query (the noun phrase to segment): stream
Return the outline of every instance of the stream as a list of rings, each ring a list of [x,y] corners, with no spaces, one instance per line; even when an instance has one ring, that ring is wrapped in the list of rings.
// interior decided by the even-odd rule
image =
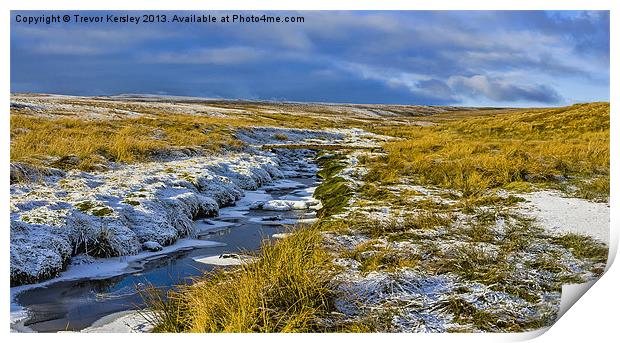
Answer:
[[[218,217],[194,221],[198,240],[221,243],[203,247],[189,246],[165,253],[150,253],[147,258],[131,262],[128,267],[119,275],[95,278],[84,278],[46,282],[40,285],[30,285],[14,295],[13,303],[23,308],[27,313],[27,317],[12,325],[14,330],[43,332],[78,331],[87,328],[100,318],[118,312],[143,308],[144,304],[138,290],[146,285],[151,285],[165,289],[180,284],[191,282],[191,278],[219,267],[198,262],[194,259],[208,256],[257,250],[264,239],[274,239],[272,235],[287,231],[286,224],[293,224],[300,219],[311,220],[316,217],[312,210],[269,211],[249,209],[248,205],[256,200],[275,199],[288,200],[311,196],[314,188],[320,181],[314,176],[297,174],[263,187],[256,191],[246,191],[245,196],[234,206],[221,209]]]

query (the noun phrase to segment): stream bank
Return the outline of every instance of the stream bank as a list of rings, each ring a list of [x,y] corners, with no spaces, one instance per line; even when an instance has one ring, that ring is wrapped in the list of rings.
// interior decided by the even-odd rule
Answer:
[[[294,159],[285,159],[293,165],[284,164],[283,171],[286,177],[252,191],[248,191],[232,206],[220,209],[217,217],[206,219],[198,219],[193,222],[193,238],[183,239],[157,252],[144,252],[137,255],[105,259],[94,261],[85,257],[83,264],[74,264],[57,278],[43,283],[12,288],[12,315],[21,313],[23,317],[12,323],[12,329],[22,331],[52,332],[68,330],[75,331],[86,329],[103,317],[143,307],[139,290],[147,285],[164,288],[189,282],[191,277],[200,275],[207,271],[213,270],[216,266],[199,262],[208,257],[256,251],[264,239],[274,239],[288,230],[285,226],[301,221],[310,222],[315,218],[315,210],[296,208],[279,209],[275,208],[264,209],[262,205],[274,202],[315,203],[311,196],[318,181],[311,166],[314,153],[307,151],[296,151]],[[77,257],[75,263],[83,257]]]

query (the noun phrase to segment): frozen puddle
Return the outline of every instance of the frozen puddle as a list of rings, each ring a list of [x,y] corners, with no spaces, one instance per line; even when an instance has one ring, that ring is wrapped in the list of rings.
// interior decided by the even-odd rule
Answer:
[[[191,239],[181,239],[174,245],[163,247],[161,251],[145,252],[135,255],[107,259],[75,258],[70,267],[57,278],[36,284],[11,288],[11,330],[23,332],[32,331],[44,332],[69,331],[104,332],[142,332],[149,328],[140,314],[134,311],[144,306],[139,290],[147,284],[165,289],[174,285],[186,283],[190,278],[223,266],[237,265],[253,260],[250,256],[241,255],[239,251],[256,251],[264,239],[283,238],[288,230],[287,225],[315,220],[315,211],[307,208],[316,205],[290,206],[277,212],[253,206],[257,203],[272,203],[298,201],[309,205],[317,179],[313,177],[281,180],[255,191],[246,191],[244,197],[237,201],[235,206],[221,209],[218,217],[195,220],[194,225],[196,237]]]

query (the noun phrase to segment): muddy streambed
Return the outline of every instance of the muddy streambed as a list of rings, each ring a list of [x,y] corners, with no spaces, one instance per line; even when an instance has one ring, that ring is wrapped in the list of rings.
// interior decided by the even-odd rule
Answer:
[[[77,331],[87,328],[100,318],[115,313],[145,307],[138,290],[148,284],[163,288],[191,281],[191,277],[198,275],[217,267],[196,261],[202,257],[257,250],[264,239],[274,239],[273,235],[288,230],[286,224],[291,224],[301,219],[310,221],[316,216],[312,210],[269,211],[257,209],[249,209],[248,205],[257,200],[297,199],[311,196],[314,188],[318,183],[317,177],[291,177],[255,191],[249,191],[235,206],[221,209],[219,217],[198,220],[194,223],[198,233],[197,240],[214,243],[198,247],[189,245],[171,252],[153,253],[144,258],[130,262],[120,275],[92,278],[80,278],[71,280],[46,282],[39,285],[30,285],[23,290],[13,292],[13,305],[22,307],[27,316],[12,325],[12,329],[21,331],[53,332],[66,330]]]

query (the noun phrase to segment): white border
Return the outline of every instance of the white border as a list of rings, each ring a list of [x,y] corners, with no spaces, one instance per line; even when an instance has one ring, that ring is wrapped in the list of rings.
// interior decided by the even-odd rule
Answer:
[[[303,3],[280,0],[243,0],[237,1],[213,0],[209,1],[183,0],[164,1],[160,0],[135,0],[83,1],[57,0],[53,2],[44,0],[30,1],[1,1],[2,34],[0,38],[4,53],[0,56],[4,78],[0,95],[3,106],[0,138],[3,149],[1,154],[3,189],[0,205],[3,209],[0,220],[3,225],[3,236],[2,274],[9,276],[9,217],[8,213],[9,201],[8,181],[9,177],[9,121],[10,69],[9,40],[10,10],[60,9],[91,10],[99,9],[138,10],[179,10],[184,9],[206,10],[276,9],[283,10],[403,10],[407,9],[428,10],[432,9],[473,10],[509,10],[576,9],[611,10],[611,86],[611,156],[619,156],[617,110],[615,105],[619,95],[618,78],[620,71],[618,67],[619,55],[619,24],[618,1],[610,0],[494,0],[437,0],[429,1],[393,0],[387,2],[376,0],[316,0]],[[612,265],[606,274],[548,332],[537,339],[541,341],[596,341],[617,335],[619,297],[618,288],[620,276],[619,267]],[[473,342],[522,339],[527,337],[496,334],[434,334],[430,335],[412,334],[375,334],[354,336],[339,334],[323,335],[319,337],[315,334],[294,336],[274,334],[250,336],[236,334],[232,335],[184,335],[181,339],[202,342],[206,339],[222,341],[237,340],[250,340],[287,342],[292,339],[314,341],[318,339],[336,340],[351,339],[366,341],[388,340],[407,341],[423,340],[428,341],[469,341]],[[619,170],[617,159],[611,159],[611,180],[612,184],[611,203],[611,241],[617,243],[620,215],[616,210],[618,201],[617,183]],[[44,340],[82,341],[86,338],[81,335],[12,335],[4,339],[25,341]],[[8,335],[9,291],[8,276],[1,287],[4,298],[1,302],[3,310],[1,320],[6,325],[4,335]],[[102,342],[110,338],[104,334],[90,334],[87,340]],[[165,335],[150,335],[146,339],[160,341],[169,341],[172,337]],[[142,335],[133,337],[117,336],[121,339],[145,339]]]

